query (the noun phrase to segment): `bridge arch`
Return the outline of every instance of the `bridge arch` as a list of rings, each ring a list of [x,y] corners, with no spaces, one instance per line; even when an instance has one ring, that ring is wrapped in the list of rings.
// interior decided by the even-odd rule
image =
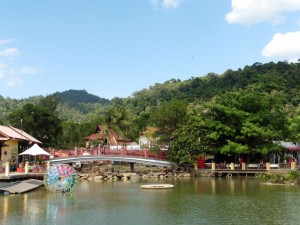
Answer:
[[[106,161],[121,162],[136,163],[148,165],[160,166],[167,167],[176,166],[176,164],[172,162],[164,160],[160,160],[156,159],[146,158],[131,156],[121,156],[103,155],[99,155],[95,156],[89,155],[91,156],[80,156],[74,157],[58,158],[52,159],[45,161],[52,164],[65,163],[83,162],[90,161]]]

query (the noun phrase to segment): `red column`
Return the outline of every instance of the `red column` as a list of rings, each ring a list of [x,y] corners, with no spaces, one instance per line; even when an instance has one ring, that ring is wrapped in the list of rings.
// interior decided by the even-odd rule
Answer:
[[[202,156],[198,158],[197,163],[198,169],[205,169],[205,158]]]

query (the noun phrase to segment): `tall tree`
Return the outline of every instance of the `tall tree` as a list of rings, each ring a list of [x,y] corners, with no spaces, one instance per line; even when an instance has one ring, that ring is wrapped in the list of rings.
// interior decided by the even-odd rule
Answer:
[[[55,112],[55,108],[57,104],[52,101],[54,101],[52,97],[48,99],[47,96],[40,104],[34,105],[29,103],[25,105],[21,109],[13,111],[9,116],[10,123],[14,126],[18,127],[22,129],[36,138],[42,142],[45,147],[57,147],[57,139],[62,133],[62,126],[61,121],[58,116]]]
[[[186,123],[182,125],[172,133],[172,142],[167,152],[168,154],[168,159],[179,164],[188,163],[194,163],[196,156],[200,155],[205,153],[204,144],[203,140],[200,144],[200,138],[201,134],[204,130],[199,128],[201,120],[196,111],[190,106],[187,111]]]
[[[108,135],[110,134],[111,130],[114,130],[119,135],[127,138],[132,135],[130,135],[130,129],[131,129],[134,118],[133,114],[123,106],[119,106],[111,105],[110,107],[106,108],[106,109],[102,115],[102,119],[104,126],[105,131],[104,132]]]
[[[279,150],[280,148],[274,141],[283,140],[288,134],[288,125],[287,114],[284,107],[284,99],[281,93],[275,92],[270,94],[265,92],[264,93],[245,90],[238,92],[230,92],[217,96],[210,101],[192,109],[193,114],[188,117],[188,123],[184,124],[175,134],[174,139],[177,140],[172,146],[171,151],[173,155],[178,157],[177,152],[182,152],[184,148],[186,151],[191,152],[196,156],[205,152],[210,151],[227,155],[242,154],[253,154],[258,153],[265,154],[270,152]]]
[[[297,142],[300,143],[300,105],[299,105],[294,116],[292,117],[291,122],[290,128],[291,132],[291,139],[293,142]]]
[[[150,119],[150,123],[152,123],[154,127],[159,128],[157,129],[156,134],[159,138],[160,142],[163,143],[169,144],[172,140],[172,138],[171,134],[183,124],[186,120],[186,111],[188,103],[186,101],[174,99],[173,100],[166,102],[162,103],[160,107],[154,112],[151,114]]]

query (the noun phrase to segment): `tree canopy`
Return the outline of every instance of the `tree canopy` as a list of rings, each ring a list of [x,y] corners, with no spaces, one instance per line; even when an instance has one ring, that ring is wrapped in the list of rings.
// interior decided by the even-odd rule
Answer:
[[[9,116],[10,123],[14,126],[19,127],[35,137],[42,142],[45,147],[53,146],[51,147],[57,146],[57,141],[59,136],[62,135],[62,123],[55,111],[57,103],[54,96],[50,96],[41,100],[39,104],[35,105],[28,103],[22,107],[24,108],[13,111]]]
[[[5,125],[13,125],[20,128],[22,122],[24,130],[42,141],[47,145],[52,147],[69,148],[84,146],[84,137],[92,133],[98,124],[104,124],[108,127],[113,127],[118,132],[126,137],[138,142],[140,134],[148,127],[155,127],[155,137],[160,145],[170,145],[169,156],[172,160],[179,162],[191,162],[199,155],[207,153],[231,155],[236,154],[263,154],[278,150],[280,146],[275,143],[281,140],[299,142],[300,121],[299,117],[300,113],[300,63],[277,62],[261,63],[257,62],[236,70],[228,69],[223,74],[209,73],[204,76],[192,77],[187,80],[171,79],[163,83],[156,83],[147,88],[134,92],[131,97],[125,98],[116,97],[111,100],[104,99],[88,93],[84,90],[70,90],[61,93],[57,92],[49,96],[34,96],[27,99],[16,100],[0,96],[0,121]]]
[[[284,140],[288,137],[288,122],[287,111],[285,110],[284,99],[281,93],[275,92],[269,93],[250,90],[242,90],[238,91],[230,92],[216,96],[211,100],[200,105],[193,105],[189,107],[188,120],[180,129],[173,133],[175,140],[170,149],[170,155],[175,161],[182,162],[182,160],[192,161],[194,157],[207,153],[220,153],[225,155],[242,154],[254,154],[258,153],[263,154],[280,150],[280,147],[273,141]]]

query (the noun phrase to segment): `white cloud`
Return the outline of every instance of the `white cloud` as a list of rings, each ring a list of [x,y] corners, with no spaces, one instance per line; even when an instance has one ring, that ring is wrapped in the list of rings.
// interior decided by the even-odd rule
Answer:
[[[21,74],[32,74],[30,75],[38,73],[38,69],[34,67],[24,66],[20,69]]]
[[[8,48],[4,48],[0,49],[0,78],[7,86],[11,86],[22,85],[27,76],[25,75],[31,75],[35,74],[39,72],[38,68],[30,66],[20,66],[21,62],[20,61],[21,58],[16,58],[16,57],[21,55],[21,53],[18,48],[12,47]],[[14,39],[7,39],[3,40],[0,40],[0,46],[5,45],[14,41]]]
[[[165,8],[169,9],[173,9],[177,8],[182,1],[183,0],[150,0],[150,1],[154,7],[156,7],[160,5]]]
[[[5,81],[7,86],[14,86],[21,85],[25,82],[23,82],[26,77],[26,75],[32,75],[38,73],[39,71],[38,69],[34,67],[24,66],[20,68],[16,67],[14,67],[9,64],[8,65],[0,62],[0,79],[6,80]]]
[[[0,40],[0,45],[4,45],[10,43],[14,41],[14,39],[6,39],[4,40]]]
[[[300,47],[299,43],[300,37],[300,31],[296,32],[289,32],[285,34],[277,33],[273,36],[272,40],[265,46],[261,53],[263,56],[269,59],[274,59],[285,60],[294,61],[300,58]]]
[[[12,77],[12,79],[11,77],[7,83],[8,86],[15,86],[23,84],[23,80],[19,77]]]
[[[250,24],[259,23],[265,21],[269,21],[274,24],[280,23],[285,20],[282,14],[286,12],[296,11],[300,10],[300,0],[232,0],[231,3],[232,7],[232,11],[226,15],[226,19],[228,23],[246,24]]]
[[[4,74],[5,74],[4,70],[6,66],[4,63],[0,62],[0,79],[3,79],[4,78]]]
[[[0,51],[0,57],[13,57],[18,56],[20,55],[20,51],[16,48],[7,48],[5,49]]]
[[[180,0],[163,0],[163,1],[162,3],[165,8],[177,8],[179,6],[180,2]]]

